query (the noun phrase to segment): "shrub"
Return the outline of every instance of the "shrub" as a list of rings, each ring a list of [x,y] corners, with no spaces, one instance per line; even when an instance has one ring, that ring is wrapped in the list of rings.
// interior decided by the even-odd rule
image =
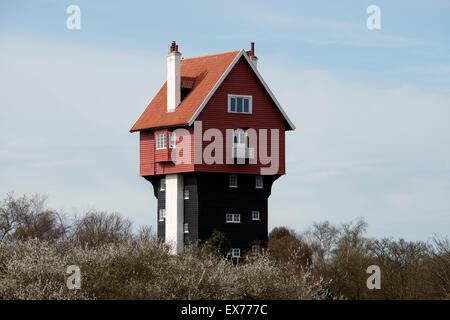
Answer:
[[[206,248],[211,252],[219,256],[223,257],[227,257],[230,253],[231,247],[230,241],[226,238],[225,234],[215,229],[214,229],[211,236],[207,241],[206,244]]]

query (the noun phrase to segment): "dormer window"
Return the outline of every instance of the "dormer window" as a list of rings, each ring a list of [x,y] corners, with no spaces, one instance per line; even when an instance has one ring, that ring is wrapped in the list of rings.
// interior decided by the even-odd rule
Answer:
[[[235,95],[229,94],[228,97],[228,112],[231,113],[238,113],[251,114],[252,112],[252,96],[239,95]]]

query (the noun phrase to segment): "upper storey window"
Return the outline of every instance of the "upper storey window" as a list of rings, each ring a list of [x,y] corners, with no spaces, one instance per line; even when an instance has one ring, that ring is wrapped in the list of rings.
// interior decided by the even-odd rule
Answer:
[[[248,114],[252,113],[252,96],[236,95],[229,94],[228,97],[228,112],[233,113],[243,113]]]
[[[165,149],[166,147],[166,134],[157,134],[156,137],[156,149]]]
[[[175,132],[169,132],[169,148],[176,148],[176,136]]]

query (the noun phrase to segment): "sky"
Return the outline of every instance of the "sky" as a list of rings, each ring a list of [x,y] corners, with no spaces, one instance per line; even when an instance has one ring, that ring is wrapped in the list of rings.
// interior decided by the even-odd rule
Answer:
[[[269,201],[269,229],[283,225],[301,232],[313,223],[326,220],[338,224],[364,217],[368,224],[367,236],[426,240],[434,234],[449,235],[450,224],[450,1],[275,1],[271,2],[251,1],[60,1],[55,0],[23,1],[0,1],[0,199],[13,190],[16,195],[39,193],[48,195],[48,205],[69,215],[92,209],[118,212],[134,221],[134,225],[151,225],[156,230],[156,203],[150,183],[139,176],[139,136],[128,132],[165,80],[166,55],[171,41],[176,40],[184,57],[189,57],[248,48],[254,40],[259,71],[297,128],[286,135],[287,173],[275,182]],[[71,30],[66,27],[66,8],[76,4],[81,10],[81,30]],[[366,26],[368,5],[380,7],[381,29],[369,30]]]

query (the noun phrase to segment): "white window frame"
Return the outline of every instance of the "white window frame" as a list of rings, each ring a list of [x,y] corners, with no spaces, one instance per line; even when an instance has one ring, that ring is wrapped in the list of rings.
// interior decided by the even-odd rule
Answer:
[[[184,200],[188,200],[190,197],[190,193],[189,189],[184,189]]]
[[[240,248],[232,248],[231,250],[231,254],[232,258],[240,258],[241,256],[241,252]]]
[[[232,213],[227,213],[226,216],[226,223],[241,223],[241,219],[240,214]]]
[[[160,180],[160,191],[165,191],[166,189],[166,180],[167,179],[163,178],[161,179]]]
[[[252,96],[248,95],[242,95],[232,94],[228,94],[228,111],[229,113],[246,114],[252,114]],[[237,98],[248,99],[249,105],[249,111],[247,112],[241,111],[243,112],[238,112],[237,109]],[[231,100],[232,98],[236,99],[235,111],[232,111],[231,108]],[[243,101],[242,110],[244,110],[244,103]]]
[[[229,187],[232,188],[237,188],[238,186],[237,175],[230,175],[229,178]],[[232,184],[232,177],[236,178],[235,179],[235,184]]]
[[[183,232],[185,233],[189,233],[189,224],[188,223],[184,223],[183,228]]]
[[[254,210],[253,212],[252,210],[252,220],[256,221],[260,221],[261,220],[260,217],[260,211],[258,211]],[[257,217],[254,216],[257,214]]]
[[[175,132],[169,132],[169,148],[174,149],[172,148],[176,148],[176,136]]]
[[[166,149],[167,146],[166,141],[166,133],[156,134],[156,150]]]
[[[166,210],[165,208],[161,208],[160,210],[159,208],[159,219],[158,219],[160,222],[165,221],[166,215]]]
[[[259,175],[255,177],[255,188],[258,189],[263,189],[264,186],[263,181],[263,176]],[[260,185],[259,186],[258,181],[260,181]]]

